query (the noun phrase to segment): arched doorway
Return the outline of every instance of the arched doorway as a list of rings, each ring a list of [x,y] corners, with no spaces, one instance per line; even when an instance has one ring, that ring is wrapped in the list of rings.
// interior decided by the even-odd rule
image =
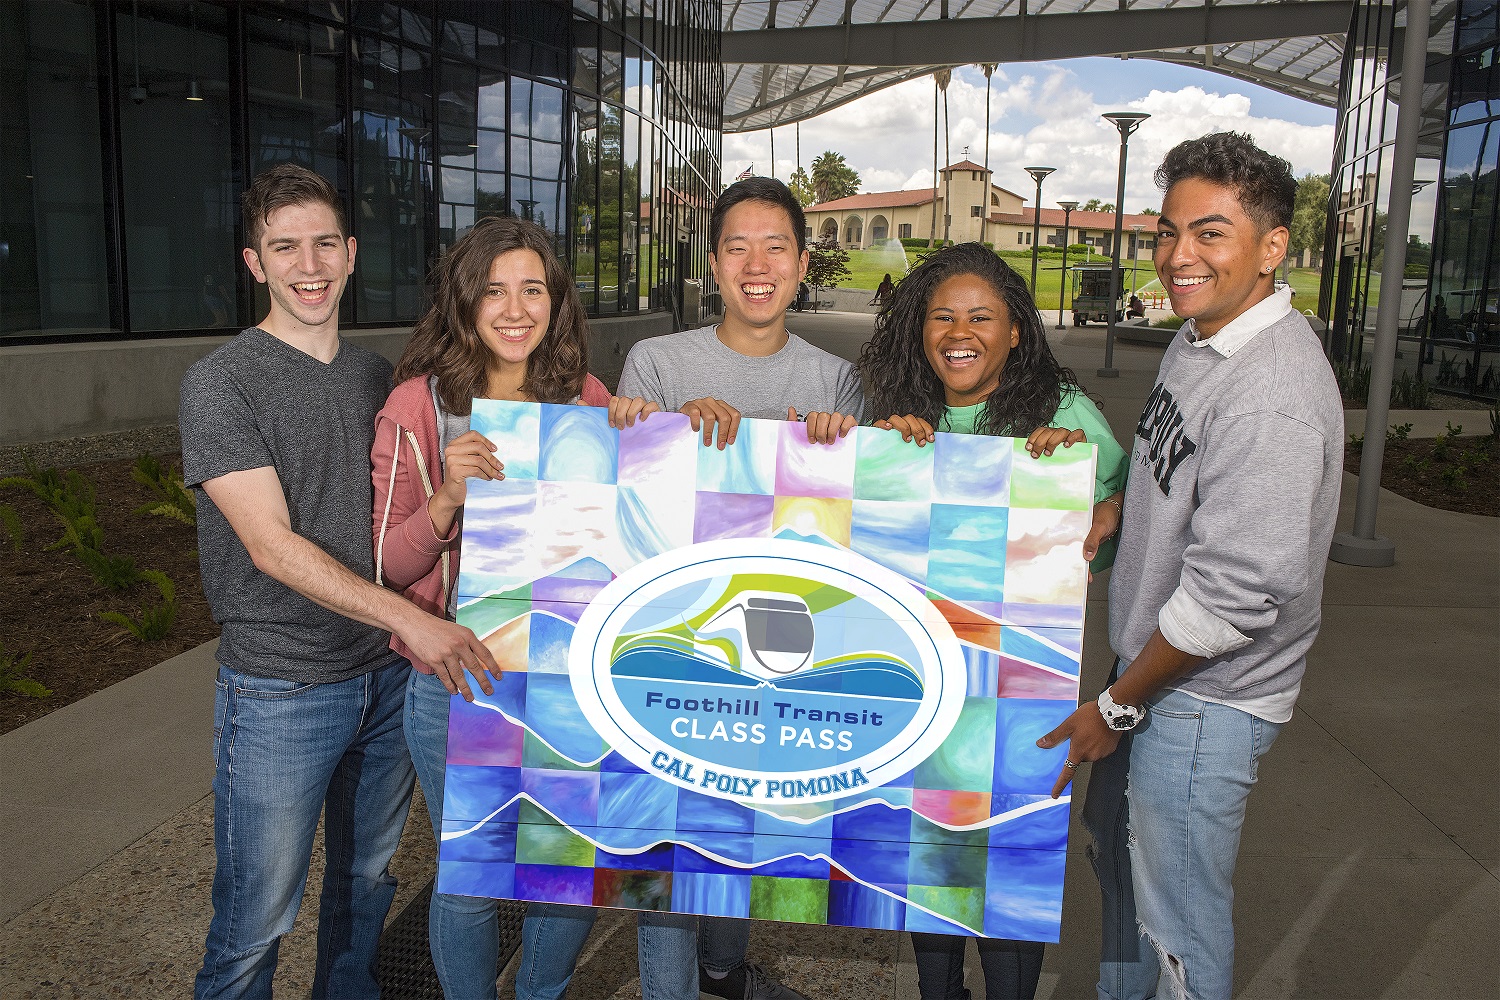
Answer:
[[[822,224],[819,234],[820,241],[825,240],[837,241],[838,231],[838,224],[836,220],[832,218],[828,218]]]
[[[856,215],[851,215],[845,219],[843,241],[846,246],[857,247],[862,246],[863,236],[863,221],[861,217]]]
[[[877,243],[885,240],[890,237],[890,223],[884,215],[876,215],[870,222],[870,235],[872,243]]]

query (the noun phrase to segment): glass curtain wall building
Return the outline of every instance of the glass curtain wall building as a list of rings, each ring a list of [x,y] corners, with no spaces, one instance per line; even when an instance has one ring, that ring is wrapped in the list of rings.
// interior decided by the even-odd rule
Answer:
[[[554,234],[592,315],[672,308],[688,280],[707,281],[707,208],[719,187],[723,74],[719,56],[720,4],[711,0],[470,0],[223,2],[169,0],[32,0],[0,6],[0,246],[0,343],[151,337],[239,329],[264,314],[264,292],[237,262],[244,241],[237,200],[249,178],[277,162],[298,161],[329,177],[343,194],[360,261],[341,311],[345,326],[404,326],[419,318],[428,266],[482,215],[531,218]]]
[[[1355,6],[1343,73],[1325,259],[1332,279],[1324,281],[1319,313],[1329,318],[1327,349],[1333,360],[1353,366],[1368,364],[1381,285],[1398,279],[1381,271],[1386,241],[1403,237],[1409,246],[1402,284],[1395,406],[1417,381],[1442,392],[1493,400],[1500,396],[1500,222],[1496,187],[1500,171],[1500,3],[1495,0],[1433,0],[1410,228],[1406,234],[1387,234],[1385,223],[1402,68],[1406,2],[1360,0]]]

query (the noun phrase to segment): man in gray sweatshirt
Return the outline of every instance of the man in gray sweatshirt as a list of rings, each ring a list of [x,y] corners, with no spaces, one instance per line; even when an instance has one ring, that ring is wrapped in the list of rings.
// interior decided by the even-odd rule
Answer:
[[[1341,399],[1319,341],[1272,277],[1285,254],[1296,184],[1289,165],[1236,133],[1219,133],[1177,145],[1155,173],[1165,194],[1153,258],[1176,313],[1188,320],[1167,351],[1136,429],[1119,550],[1110,585],[1110,637],[1117,659],[1110,685],[1038,744],[1071,743],[1054,794],[1062,792],[1079,764],[1094,761],[1084,816],[1094,838],[1104,911],[1099,998],[1133,1000],[1155,996],[1229,999],[1233,964],[1232,881],[1245,809],[1258,761],[1292,713],[1309,650],[1320,626],[1322,585],[1342,478],[1343,431]]]

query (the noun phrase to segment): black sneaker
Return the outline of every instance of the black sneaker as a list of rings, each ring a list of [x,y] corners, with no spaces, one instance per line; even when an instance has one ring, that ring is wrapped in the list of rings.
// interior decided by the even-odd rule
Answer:
[[[700,1000],[809,1000],[804,995],[774,980],[758,965],[743,963],[721,979],[713,979],[700,966]]]

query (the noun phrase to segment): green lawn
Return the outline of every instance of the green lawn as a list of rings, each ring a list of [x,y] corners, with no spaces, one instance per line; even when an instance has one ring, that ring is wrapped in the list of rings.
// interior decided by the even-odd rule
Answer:
[[[894,280],[902,278],[891,251],[885,250],[850,251],[849,267],[853,277],[840,283],[842,288],[876,289],[886,272],[891,272]],[[1037,301],[1043,314],[1058,310],[1061,279],[1061,256],[1039,257]],[[1299,310],[1316,309],[1322,277],[1321,271],[1314,269],[1291,269],[1288,280],[1295,292],[1294,303]],[[1152,283],[1158,278],[1150,259],[1140,259],[1134,264],[1134,286],[1144,292],[1162,293],[1161,285]],[[1001,252],[1002,259],[1029,281],[1031,262],[1030,254],[1022,252]],[[1127,261],[1123,263],[1127,293],[1132,285],[1132,265]],[[905,250],[909,268],[915,265],[922,251]],[[1075,255],[1069,254],[1068,264],[1081,263]],[[1103,260],[1096,254],[1091,259],[1095,264]]]

